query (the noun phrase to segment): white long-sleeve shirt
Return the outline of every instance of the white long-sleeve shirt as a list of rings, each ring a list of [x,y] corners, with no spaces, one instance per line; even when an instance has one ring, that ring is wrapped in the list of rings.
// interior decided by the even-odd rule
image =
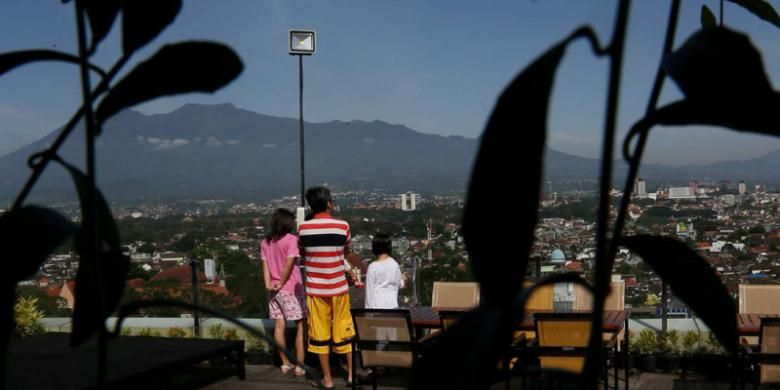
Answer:
[[[369,264],[366,276],[365,289],[366,287],[365,304],[365,308],[393,309],[398,307],[398,290],[404,287],[404,283],[398,263],[393,258],[389,257],[383,260],[378,260]]]

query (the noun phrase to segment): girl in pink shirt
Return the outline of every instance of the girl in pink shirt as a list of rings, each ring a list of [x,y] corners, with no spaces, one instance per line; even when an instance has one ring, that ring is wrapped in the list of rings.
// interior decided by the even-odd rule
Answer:
[[[301,363],[304,359],[302,319],[306,317],[306,311],[305,298],[300,270],[295,266],[296,260],[299,256],[298,238],[291,233],[295,226],[295,214],[285,209],[279,209],[272,215],[270,232],[260,243],[260,251],[263,268],[264,280],[268,295],[270,318],[275,320],[274,338],[282,348],[286,348],[284,333],[287,320],[295,320],[297,329],[295,342],[296,356]],[[284,375],[294,368],[296,376],[302,376],[306,374],[302,367],[294,367],[286,356],[279,351],[282,362],[281,370]]]

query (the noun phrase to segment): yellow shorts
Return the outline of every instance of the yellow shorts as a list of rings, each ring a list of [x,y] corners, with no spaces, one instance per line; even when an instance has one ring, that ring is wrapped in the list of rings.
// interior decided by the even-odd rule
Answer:
[[[317,354],[329,354],[332,345],[333,352],[340,354],[350,353],[352,349],[351,343],[355,333],[350,310],[350,302],[348,294],[329,297],[322,297],[310,296],[306,297],[309,312],[308,323],[308,351]]]

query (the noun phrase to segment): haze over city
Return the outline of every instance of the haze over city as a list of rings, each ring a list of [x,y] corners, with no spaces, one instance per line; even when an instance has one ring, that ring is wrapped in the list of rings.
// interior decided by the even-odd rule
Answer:
[[[449,2],[445,8],[438,2],[380,3],[280,1],[232,1],[216,6],[211,2],[187,2],[176,22],[136,57],[135,62],[146,58],[163,43],[183,39],[211,39],[225,42],[235,48],[247,67],[239,79],[215,95],[190,95],[156,100],[138,107],[145,114],[168,113],[188,102],[211,104],[228,102],[258,113],[293,118],[297,116],[297,63],[287,52],[287,31],[291,28],[310,28],[318,31],[318,52],[305,60],[305,117],[310,122],[380,120],[432,134],[478,137],[500,91],[516,73],[549,46],[583,23],[592,24],[603,42],[609,41],[615,2],[500,1],[487,4],[463,1]],[[16,70],[0,77],[0,154],[9,153],[42,137],[62,125],[80,103],[76,67],[58,64],[41,64]],[[593,57],[584,44],[576,44],[568,52],[557,77],[550,114],[550,147],[587,158],[599,155],[606,86],[606,63]],[[700,164],[757,157],[780,148],[780,141],[764,137],[695,127],[657,130],[651,137],[645,161],[670,165]],[[621,135],[643,112],[661,49],[662,31],[667,15],[667,2],[638,2],[633,6],[629,28],[619,121]],[[31,48],[54,48],[75,53],[75,24],[71,8],[54,1],[32,5],[20,0],[5,3],[0,18],[0,34],[14,38],[0,41],[0,52]],[[780,61],[776,27],[760,22],[735,5],[725,4],[725,25],[748,33],[762,51],[769,80],[778,80]],[[676,42],[677,46],[699,26],[699,10],[703,3],[717,10],[716,1],[683,2]],[[107,67],[119,51],[119,33],[114,30],[98,51],[97,62]],[[666,102],[680,98],[678,87],[667,82],[661,100]]]

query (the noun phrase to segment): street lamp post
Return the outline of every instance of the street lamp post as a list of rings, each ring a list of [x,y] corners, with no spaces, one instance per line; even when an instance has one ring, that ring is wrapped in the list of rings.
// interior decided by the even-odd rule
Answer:
[[[299,131],[300,153],[300,174],[301,208],[305,207],[305,174],[304,151],[304,131],[303,108],[303,61],[302,59],[304,55],[312,55],[316,49],[316,32],[312,30],[289,30],[289,54],[298,56],[299,60]]]

